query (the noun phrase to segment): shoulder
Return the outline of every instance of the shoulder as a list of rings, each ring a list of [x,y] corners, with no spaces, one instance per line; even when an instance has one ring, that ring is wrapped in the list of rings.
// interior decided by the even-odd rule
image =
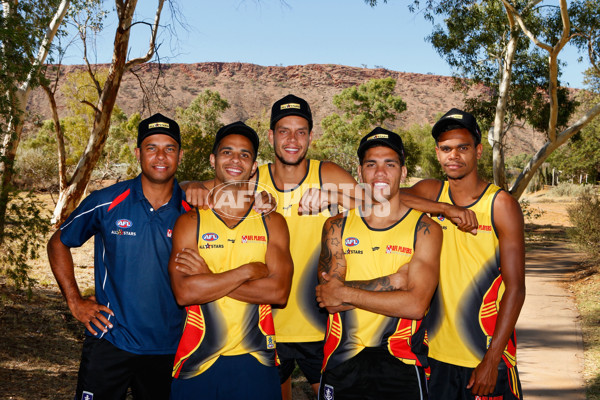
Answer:
[[[412,187],[404,189],[402,190],[411,194],[426,198],[432,200],[437,199],[442,188],[444,182],[436,179],[423,179],[412,186]]]
[[[351,183],[356,184],[356,181],[349,172],[345,170],[338,165],[332,162],[328,161],[321,161],[320,170],[322,182],[324,184],[329,183],[327,184],[335,183],[333,184],[344,183]]]
[[[262,216],[266,227],[269,233],[269,237],[286,237],[289,235],[289,231],[286,220],[280,213],[274,211],[269,213]]]
[[[423,213],[422,214],[418,221],[416,225],[417,233],[425,236],[429,236],[433,239],[439,238],[440,240],[442,237],[442,229],[440,225],[434,221],[428,216]]]
[[[505,190],[499,190],[496,195],[494,201],[493,209],[494,215],[494,220],[498,217],[505,218],[513,218],[521,216],[522,219],[522,213],[520,205],[516,199]]]
[[[505,232],[509,233],[515,230],[523,230],[524,224],[524,219],[520,205],[514,197],[504,190],[499,190],[495,197],[493,205],[493,224],[498,228],[497,230],[500,235]]]
[[[332,233],[340,229],[343,225],[346,219],[347,215],[347,213],[340,213],[336,215],[328,218],[325,222],[323,226],[323,231],[326,232]]]
[[[197,212],[195,209],[188,211],[186,213],[182,214],[178,217],[176,222],[175,227],[178,231],[185,230],[192,228],[196,228],[198,221],[198,216]]]

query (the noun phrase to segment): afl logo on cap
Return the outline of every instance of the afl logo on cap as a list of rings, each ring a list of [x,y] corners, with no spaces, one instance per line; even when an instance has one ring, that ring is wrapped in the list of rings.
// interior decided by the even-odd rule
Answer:
[[[220,237],[215,233],[206,233],[202,235],[202,238],[204,241],[211,242],[216,240]]]
[[[123,229],[127,229],[132,227],[133,225],[133,224],[130,220],[126,219],[120,219],[116,221],[116,226]]]
[[[345,245],[349,247],[353,247],[359,244],[359,240],[355,237],[350,237],[345,239]]]

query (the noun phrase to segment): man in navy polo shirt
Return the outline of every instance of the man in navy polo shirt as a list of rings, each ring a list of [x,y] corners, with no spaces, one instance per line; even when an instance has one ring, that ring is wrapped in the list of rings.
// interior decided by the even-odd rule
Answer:
[[[142,172],[134,179],[118,183],[89,195],[54,234],[48,244],[48,254],[52,270],[72,313],[87,329],[83,348],[75,400],[125,399],[127,388],[131,388],[135,399],[167,399],[169,395],[172,366],[184,320],[184,310],[178,306],[172,293],[167,267],[172,246],[171,233],[178,216],[190,209],[174,176],[182,154],[179,125],[175,122],[159,113],[139,123],[136,153]],[[80,246],[93,236],[95,237],[95,296],[83,299],[76,281],[70,248]]]

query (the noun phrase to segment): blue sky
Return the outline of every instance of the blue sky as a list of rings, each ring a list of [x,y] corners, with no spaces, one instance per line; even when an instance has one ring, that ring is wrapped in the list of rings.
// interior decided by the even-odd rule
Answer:
[[[451,70],[426,40],[431,31],[431,23],[408,11],[409,2],[390,0],[372,8],[360,0],[216,0],[178,0],[177,5],[187,25],[186,29],[176,26],[176,38],[163,28],[159,39],[162,43],[159,53],[164,62],[191,63],[212,61],[253,63],[264,66],[318,64],[337,64],[373,68],[381,66],[394,71],[451,75]],[[582,73],[587,67],[587,63],[577,63],[577,52],[568,48],[562,60],[569,62],[560,81],[572,87],[582,87]],[[115,24],[108,19],[105,35],[98,38],[97,62],[109,63]],[[131,43],[131,56],[139,56],[147,52],[148,28],[143,25],[134,27]],[[157,1],[139,0],[136,18],[152,22]],[[81,60],[77,49],[73,47],[64,63],[79,64]],[[169,16],[170,10],[165,6],[161,22],[175,27]]]

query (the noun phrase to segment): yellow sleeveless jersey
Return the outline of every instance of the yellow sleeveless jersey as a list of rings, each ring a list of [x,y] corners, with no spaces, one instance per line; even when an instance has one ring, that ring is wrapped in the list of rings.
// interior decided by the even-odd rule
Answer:
[[[395,357],[407,364],[422,366],[426,364],[425,330],[420,321],[387,316],[360,309],[354,309],[334,314],[329,316],[327,336],[324,351],[323,370],[329,370],[350,359],[367,347],[385,347]],[[346,280],[369,280],[393,274],[412,259],[416,243],[417,226],[423,214],[419,211],[411,210],[398,222],[386,229],[375,229],[368,226],[357,209],[349,210],[344,219],[342,231],[342,245],[347,266],[346,273]]]
[[[433,219],[440,224],[443,230],[443,240],[440,269],[440,283],[427,318],[430,357],[442,362],[474,369],[479,364],[488,348],[495,328],[499,306],[504,290],[500,269],[499,242],[493,221],[493,206],[495,198],[501,189],[490,183],[477,201],[467,207],[476,213],[479,225],[477,235],[463,232],[441,215]],[[509,368],[516,364],[516,336],[513,332],[503,356],[505,362]],[[444,182],[437,201],[453,204],[448,182]]]
[[[304,192],[311,188],[321,188],[320,161],[309,160],[308,170],[302,181],[296,186],[289,188],[280,188],[275,185],[270,170],[270,164],[263,165],[258,168],[258,190],[268,190],[277,200],[277,212],[283,215],[288,225],[290,236],[290,251],[294,266],[294,272],[289,299],[286,308],[273,310],[277,340],[281,342],[312,342],[319,341],[324,339],[327,318],[327,314],[319,308],[315,298],[315,288],[318,283],[317,269],[320,252],[322,228],[325,221],[330,215],[328,211],[314,215],[298,215],[299,202]]]
[[[187,315],[183,334],[176,354],[173,375],[177,378],[187,379],[205,372],[221,355],[228,356],[250,354],[263,364],[269,366],[275,366],[275,335],[270,305],[260,305],[245,303],[226,296],[208,303],[186,307]],[[211,210],[199,210],[197,240],[199,253],[213,273],[220,273],[228,271],[250,262],[264,262],[268,240],[268,233],[263,217],[252,210],[233,228],[228,228],[222,220]]]

